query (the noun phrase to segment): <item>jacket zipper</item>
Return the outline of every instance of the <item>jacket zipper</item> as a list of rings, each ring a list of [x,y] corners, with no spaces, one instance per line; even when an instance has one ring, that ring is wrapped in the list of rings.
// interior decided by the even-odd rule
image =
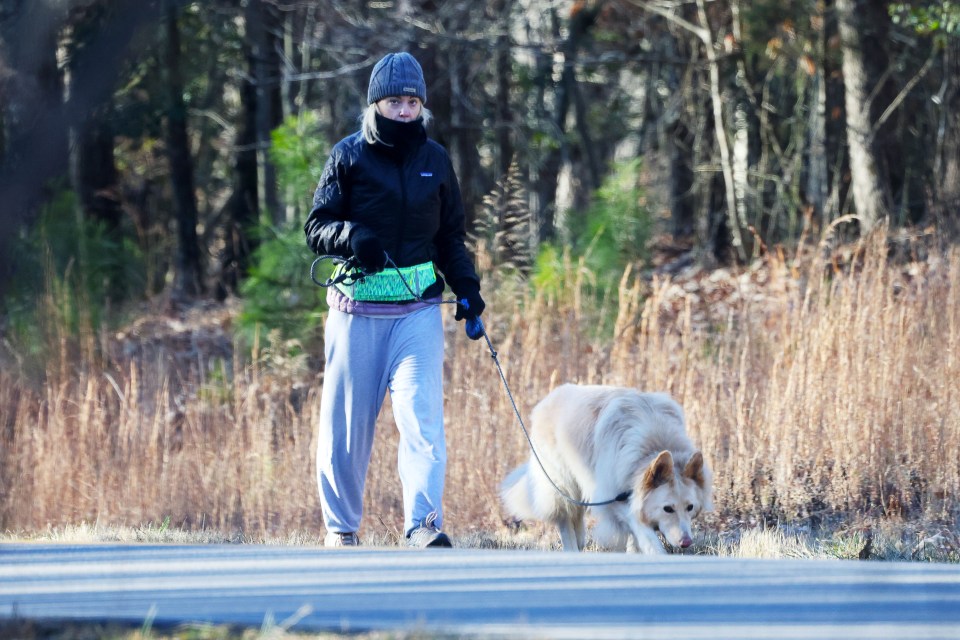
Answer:
[[[405,181],[403,167],[405,163],[405,159],[396,162],[401,192],[401,210],[398,218],[396,238],[394,249],[391,256],[395,261],[398,266],[405,266],[400,263],[403,259],[401,253],[406,228],[408,199],[407,198],[407,187]]]

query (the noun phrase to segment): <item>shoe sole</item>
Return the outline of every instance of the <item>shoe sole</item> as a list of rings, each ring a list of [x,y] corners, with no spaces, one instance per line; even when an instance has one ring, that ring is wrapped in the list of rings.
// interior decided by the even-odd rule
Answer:
[[[426,548],[452,548],[452,544],[450,540],[446,534],[441,533],[432,541],[426,545]]]
[[[426,544],[415,544],[408,540],[408,546],[412,548],[452,548],[452,544],[448,536],[444,533],[440,532],[431,540]]]

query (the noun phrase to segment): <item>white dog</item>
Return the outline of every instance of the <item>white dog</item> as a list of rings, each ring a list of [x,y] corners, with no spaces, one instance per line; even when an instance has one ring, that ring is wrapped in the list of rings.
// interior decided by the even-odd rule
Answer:
[[[590,508],[598,521],[593,535],[600,547],[653,554],[666,552],[655,532],[659,531],[671,546],[687,548],[692,544],[691,522],[703,510],[711,509],[712,480],[710,471],[688,437],[682,408],[667,393],[643,393],[630,388],[565,384],[553,390],[532,410],[530,436],[536,451],[550,478],[546,477],[535,457],[509,474],[501,487],[501,497],[507,511],[516,518],[539,520],[557,525],[564,551],[579,551],[585,546],[585,508],[562,497],[550,480],[569,497],[580,502],[599,502],[622,496],[620,501]]]

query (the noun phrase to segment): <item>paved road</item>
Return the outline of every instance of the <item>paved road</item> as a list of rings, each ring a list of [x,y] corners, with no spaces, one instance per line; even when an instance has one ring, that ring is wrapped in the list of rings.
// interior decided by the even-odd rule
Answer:
[[[0,623],[15,618],[121,622],[139,625],[151,617],[156,625],[203,622],[261,627],[265,621],[292,624],[293,630],[431,632],[505,638],[847,638],[960,638],[960,566],[940,564],[789,560],[772,561],[688,556],[645,557],[600,553],[570,554],[526,551],[365,549],[351,550],[243,545],[63,545],[1,544],[0,549]]]

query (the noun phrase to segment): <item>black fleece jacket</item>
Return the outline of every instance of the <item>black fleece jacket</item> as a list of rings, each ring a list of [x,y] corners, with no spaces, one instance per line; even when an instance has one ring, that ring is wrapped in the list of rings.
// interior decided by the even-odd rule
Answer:
[[[316,253],[348,257],[352,255],[351,240],[367,234],[377,237],[392,260],[401,267],[433,261],[459,298],[479,289],[479,280],[471,257],[465,247],[465,218],[458,182],[449,156],[443,147],[427,137],[420,121],[404,123],[377,117],[380,136],[394,145],[368,144],[359,131],[335,144],[326,163],[314,196],[313,205],[304,227],[308,246]],[[440,296],[444,287],[443,278],[424,292],[424,297]]]

